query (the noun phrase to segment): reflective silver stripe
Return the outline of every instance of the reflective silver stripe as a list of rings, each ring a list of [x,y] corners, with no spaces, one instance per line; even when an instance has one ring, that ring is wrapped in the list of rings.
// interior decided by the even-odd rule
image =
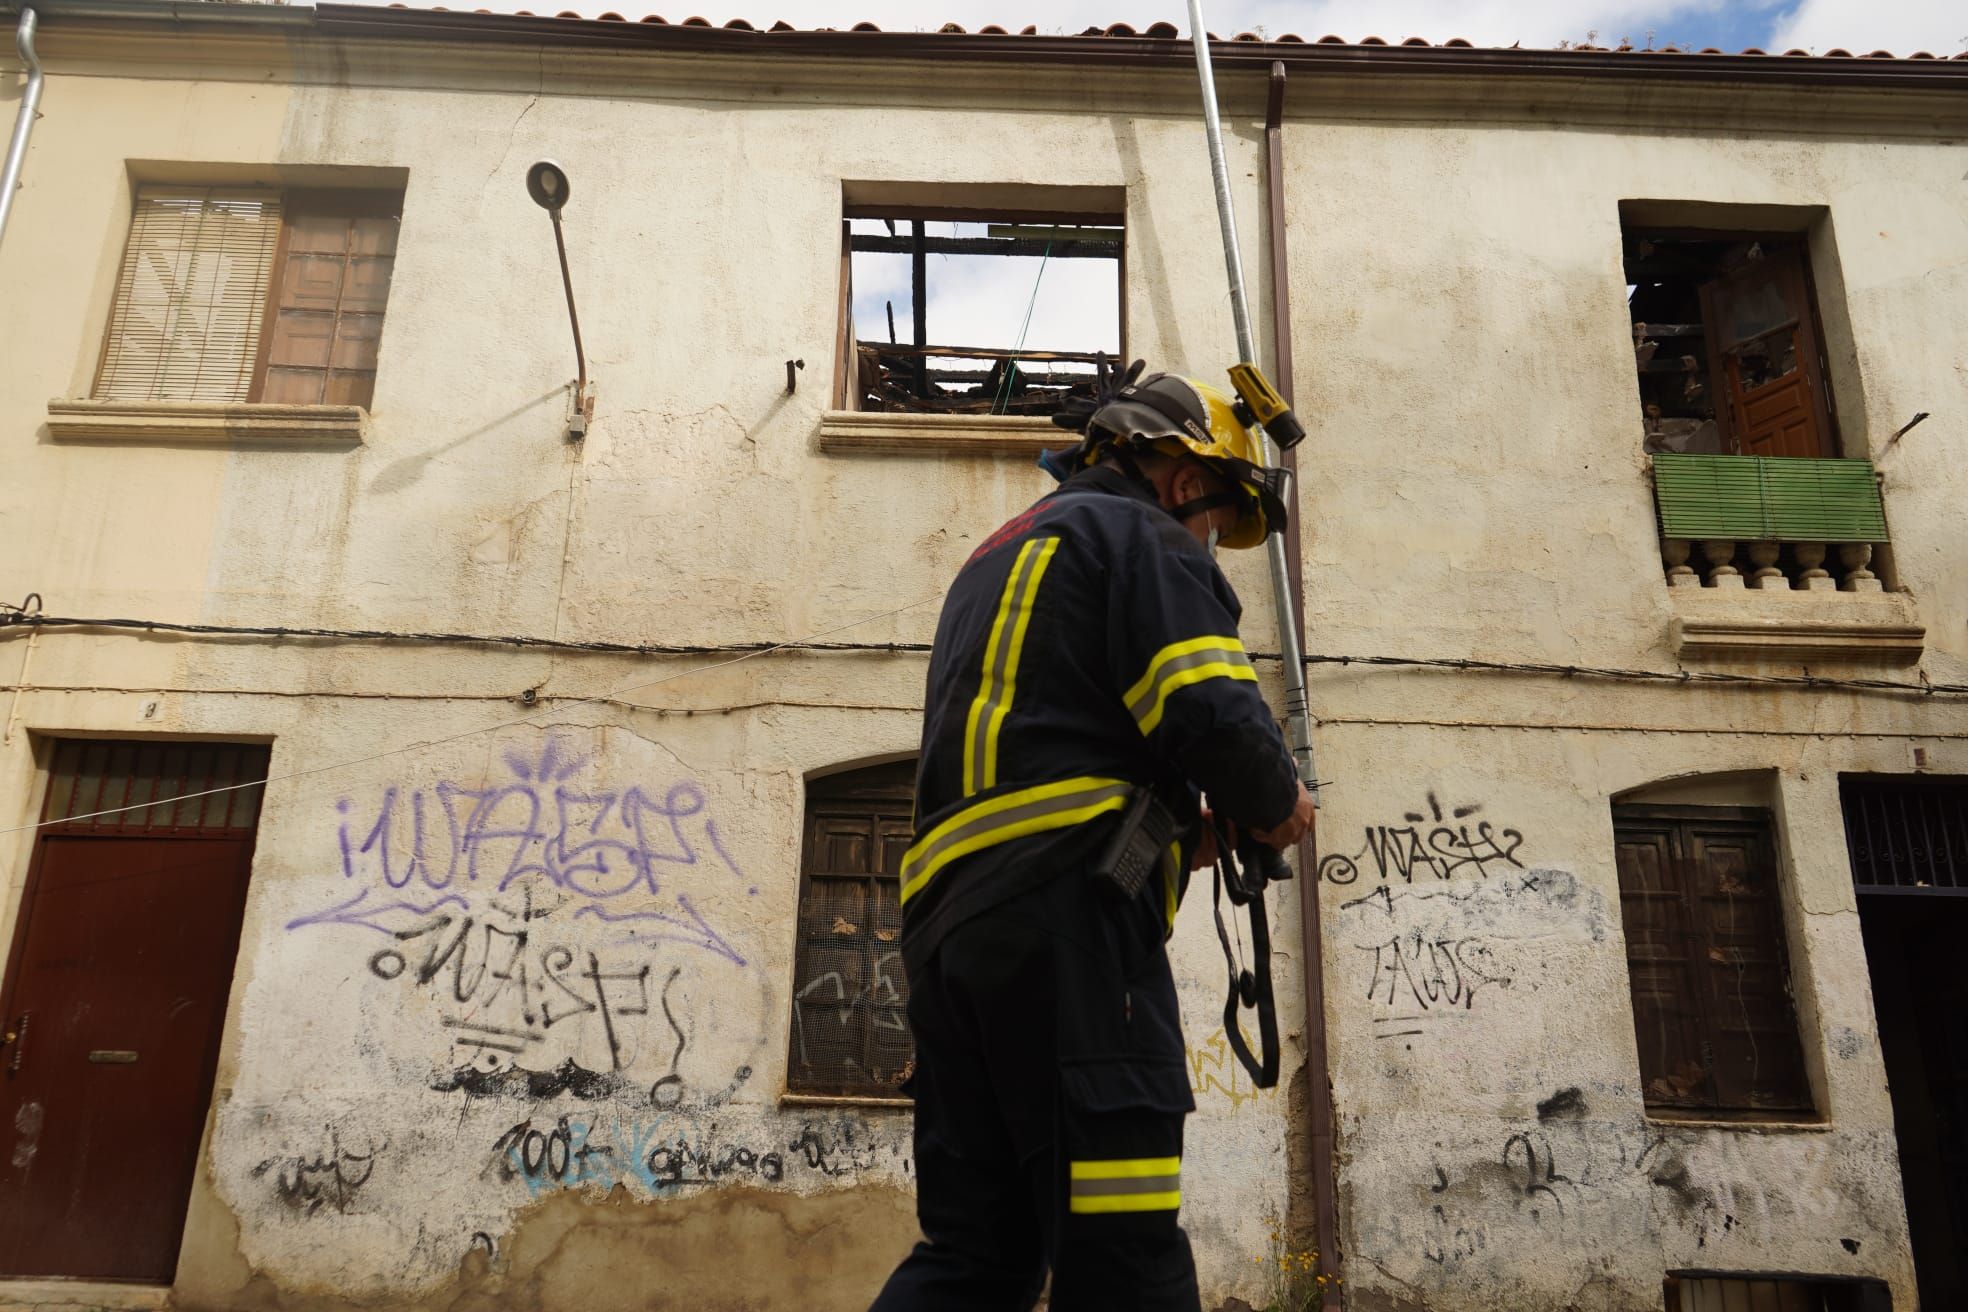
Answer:
[[[1018,837],[1068,825],[1123,806],[1132,788],[1126,781],[1077,776],[1006,793],[973,804],[940,823],[904,854],[901,869],[901,900],[906,903],[943,865],[961,856]]]
[[[1076,1197],[1124,1194],[1143,1194],[1168,1192],[1178,1190],[1181,1176],[1177,1174],[1147,1177],[1072,1180],[1070,1187],[1071,1194]]]
[[[1128,712],[1140,723],[1154,710],[1161,690],[1173,676],[1204,665],[1224,664],[1250,666],[1250,658],[1236,647],[1206,647],[1177,657],[1155,672],[1155,683],[1145,687],[1128,705]]]

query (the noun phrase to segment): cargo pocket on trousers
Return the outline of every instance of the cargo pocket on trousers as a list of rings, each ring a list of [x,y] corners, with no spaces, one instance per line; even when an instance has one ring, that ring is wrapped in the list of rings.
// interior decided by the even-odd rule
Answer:
[[[1132,1057],[1078,1059],[1062,1063],[1062,1187],[1069,1226],[1090,1225],[1109,1241],[1129,1236],[1173,1238],[1179,1208],[1183,1122],[1194,1103],[1183,1063],[1164,1059]]]

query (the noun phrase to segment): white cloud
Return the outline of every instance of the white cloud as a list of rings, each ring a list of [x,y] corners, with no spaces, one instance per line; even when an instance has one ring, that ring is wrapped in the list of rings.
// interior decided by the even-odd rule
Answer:
[[[1903,55],[1923,50],[1938,55],[1954,55],[1968,48],[1968,9],[1958,0],[1801,0],[1794,10],[1778,19],[1771,49],[1805,48],[1816,52],[1841,47],[1860,55],[1882,48]]]

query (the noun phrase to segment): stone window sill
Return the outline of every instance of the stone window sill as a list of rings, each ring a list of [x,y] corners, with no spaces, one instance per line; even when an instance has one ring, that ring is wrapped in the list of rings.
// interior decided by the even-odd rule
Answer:
[[[822,416],[818,440],[822,451],[936,455],[1022,456],[1034,460],[1040,451],[1071,445],[1075,438],[1046,419],[1023,416],[938,415],[889,412],[829,411]]]
[[[845,1108],[856,1108],[912,1110],[914,1106],[913,1098],[903,1097],[853,1096],[819,1095],[787,1092],[780,1095],[779,1102],[782,1107]]]
[[[1796,1113],[1765,1113],[1747,1112],[1735,1113],[1690,1111],[1685,1114],[1666,1108],[1648,1108],[1643,1115],[1647,1124],[1661,1128],[1786,1133],[1826,1133],[1834,1127],[1828,1118],[1803,1116]]]
[[[1918,663],[1924,653],[1925,631],[1910,595],[1900,593],[1756,592],[1679,589],[1669,592],[1672,606],[1671,641],[1677,655],[1684,658],[1799,661],[1807,664],[1827,661],[1898,665]]]
[[[362,443],[369,418],[366,410],[359,406],[189,402],[143,402],[55,399],[48,403],[47,430],[58,440],[293,446],[348,446]]]

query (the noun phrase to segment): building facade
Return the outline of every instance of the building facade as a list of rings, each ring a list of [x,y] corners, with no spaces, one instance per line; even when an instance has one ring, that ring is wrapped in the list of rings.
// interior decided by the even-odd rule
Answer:
[[[940,591],[979,540],[1045,490],[1043,399],[979,406],[960,385],[1034,396],[992,352],[913,353],[857,318],[857,254],[904,254],[933,221],[1111,260],[1124,354],[1215,378],[1233,343],[1192,65],[1173,29],[1043,36],[778,31],[327,6],[146,6],[47,4],[36,40],[48,80],[0,258],[0,429],[12,447],[0,498],[0,645],[7,1028],[0,1301],[188,1308],[861,1307],[915,1236],[894,860],[909,840],[908,769]],[[1319,1247],[1357,1310],[1696,1309],[1755,1294],[1819,1307],[1948,1307],[1964,1205],[1962,986],[1949,961],[1968,914],[1968,609],[1962,418],[1968,410],[1968,61],[1237,42],[1218,56],[1232,179],[1268,356],[1296,381],[1303,607],[1323,805],[1313,867],[1274,894],[1287,1079],[1252,1089],[1221,1030],[1223,965],[1199,884],[1174,935],[1194,1090],[1184,1211],[1210,1305],[1273,1300],[1281,1259]],[[581,401],[551,221],[526,193],[528,166],[550,156],[572,185],[561,221],[587,362]],[[1278,650],[1260,552],[1232,560],[1252,652]]]

